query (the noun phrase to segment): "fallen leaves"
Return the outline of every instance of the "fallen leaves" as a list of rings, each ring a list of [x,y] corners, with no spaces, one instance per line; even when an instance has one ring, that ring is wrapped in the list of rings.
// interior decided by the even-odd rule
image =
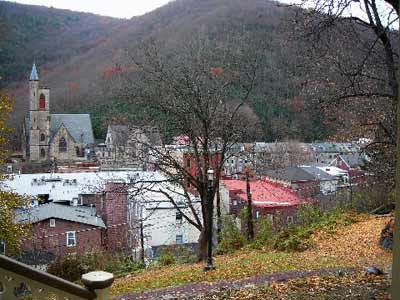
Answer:
[[[378,245],[379,235],[388,218],[379,218],[362,216],[354,224],[340,224],[333,234],[322,231],[312,236],[313,242],[313,248],[303,252],[297,253],[245,249],[228,255],[215,257],[216,270],[204,273],[202,264],[177,265],[158,269],[148,269],[132,276],[119,279],[113,284],[112,294],[116,295],[166,287],[202,282],[214,282],[222,280],[234,280],[253,276],[268,273],[343,267],[355,267],[361,269],[366,266],[373,265],[383,269],[390,265],[392,257],[391,253],[381,249]],[[318,286],[319,279],[314,279],[308,283],[312,286]],[[330,283],[326,283],[323,288],[328,288]]]

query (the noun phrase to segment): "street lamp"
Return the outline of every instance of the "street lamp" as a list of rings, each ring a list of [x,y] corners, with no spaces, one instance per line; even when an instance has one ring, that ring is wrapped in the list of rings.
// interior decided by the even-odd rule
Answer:
[[[213,190],[214,176],[214,172],[211,168],[207,172],[208,187],[207,191],[208,221],[208,226],[207,230],[208,234],[207,249],[207,263],[205,267],[204,266],[204,271],[208,271],[216,269],[213,265],[212,254],[212,248],[213,226]]]

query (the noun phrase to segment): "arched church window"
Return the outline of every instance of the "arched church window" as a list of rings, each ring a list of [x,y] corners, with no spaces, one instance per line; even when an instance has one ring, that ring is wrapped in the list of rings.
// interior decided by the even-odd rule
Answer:
[[[67,143],[64,137],[61,137],[59,141],[59,152],[66,152],[67,150]]]
[[[45,149],[41,149],[40,154],[41,158],[45,158],[46,154],[46,153]]]
[[[46,105],[46,99],[44,94],[40,94],[39,103],[39,108],[41,109],[45,109]]]
[[[43,142],[44,142],[46,138],[44,134],[42,133],[40,136],[40,141]]]

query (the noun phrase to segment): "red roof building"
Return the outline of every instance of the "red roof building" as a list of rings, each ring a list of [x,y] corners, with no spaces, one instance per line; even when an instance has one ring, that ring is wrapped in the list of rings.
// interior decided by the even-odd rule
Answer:
[[[250,189],[252,197],[253,211],[254,216],[256,219],[262,216],[269,216],[272,222],[279,213],[279,215],[285,224],[295,221],[297,207],[302,204],[311,203],[311,201],[298,195],[292,190],[279,184],[267,181],[250,181]],[[246,180],[221,180],[220,191],[221,199],[226,213],[231,214],[238,215],[243,208],[247,206]]]

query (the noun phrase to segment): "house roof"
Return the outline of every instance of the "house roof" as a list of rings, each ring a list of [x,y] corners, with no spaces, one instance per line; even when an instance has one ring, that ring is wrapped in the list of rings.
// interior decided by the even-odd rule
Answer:
[[[360,154],[358,153],[354,153],[350,154],[344,154],[339,156],[342,158],[343,162],[344,161],[352,168],[365,165],[364,164],[364,162]]]
[[[91,121],[89,114],[51,114],[50,125],[50,131],[52,138],[63,124],[75,141],[77,143],[82,143],[87,145],[94,143],[94,139]]]
[[[112,140],[112,143],[119,146],[126,145],[128,141],[129,135],[129,130],[127,125],[109,125],[109,129]]]
[[[29,79],[29,81],[39,81],[39,78],[37,70],[35,63],[34,63],[32,67],[31,73]]]
[[[330,181],[335,180],[335,177],[331,175],[326,172],[315,166],[300,166],[300,168],[308,173],[313,176],[316,180],[325,181]]]
[[[304,198],[300,197],[292,190],[281,185],[274,183],[266,181],[250,181],[250,188],[252,196],[252,201],[253,205],[260,207],[290,207],[295,206],[304,203],[308,201]],[[242,180],[222,180],[222,184],[229,192],[234,194],[242,200],[247,201],[246,185],[246,181]]]
[[[262,169],[258,171],[258,174],[267,176],[271,178],[283,180],[292,182],[301,181],[312,181],[316,179],[313,175],[299,167],[288,167],[288,168],[276,170],[266,169]]]
[[[102,219],[98,216],[96,214],[94,209],[89,207],[81,206],[71,206],[62,204],[52,203],[41,205],[36,207],[28,209],[18,209],[16,212],[16,221],[19,223],[37,223],[51,218],[64,220],[74,222],[105,228],[106,227]]]

